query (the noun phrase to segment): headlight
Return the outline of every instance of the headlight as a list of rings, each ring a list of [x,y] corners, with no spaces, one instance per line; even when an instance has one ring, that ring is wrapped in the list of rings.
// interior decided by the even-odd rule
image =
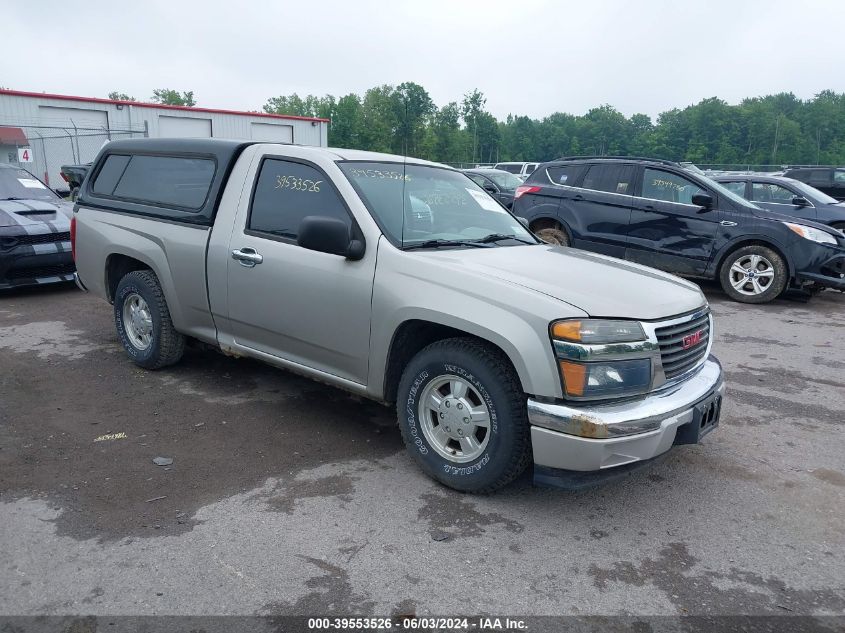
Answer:
[[[819,243],[837,245],[837,240],[833,235],[821,230],[803,225],[787,222],[783,222],[787,227],[797,234],[806,239]]]
[[[634,321],[587,319],[589,320],[572,320],[560,321],[553,323],[551,329],[552,337],[556,339],[587,344],[607,344],[642,341],[646,338],[641,325]]]
[[[564,320],[551,323],[550,330],[566,397],[574,399],[590,399],[613,398],[642,394],[650,390],[652,379],[652,360],[642,356],[650,354],[651,346],[640,323],[635,321],[587,319],[583,320]],[[630,356],[624,360],[618,356]]]

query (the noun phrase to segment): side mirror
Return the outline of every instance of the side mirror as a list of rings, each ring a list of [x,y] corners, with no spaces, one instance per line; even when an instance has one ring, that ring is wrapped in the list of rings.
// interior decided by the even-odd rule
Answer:
[[[801,196],[795,196],[792,200],[792,205],[800,207],[804,207],[810,205],[807,199]]]
[[[487,192],[492,194],[496,194],[498,193],[498,189],[493,185],[489,183],[485,183],[482,187]]]
[[[342,256],[352,260],[357,260],[363,257],[365,250],[364,243],[360,240],[350,238],[350,229],[347,223],[339,219],[323,216],[306,216],[300,223],[297,243],[300,247],[320,252]]]
[[[711,209],[714,203],[713,197],[708,194],[704,193],[697,193],[692,196],[691,203],[704,209]]]

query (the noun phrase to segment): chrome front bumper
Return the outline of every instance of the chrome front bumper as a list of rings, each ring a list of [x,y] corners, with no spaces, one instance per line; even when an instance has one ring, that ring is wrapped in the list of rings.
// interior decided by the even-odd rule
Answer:
[[[678,384],[635,401],[601,405],[572,406],[528,400],[528,410],[535,465],[571,471],[596,471],[650,459],[668,451],[675,441],[677,429],[696,420],[696,406],[720,399],[724,392],[721,366],[714,356],[710,356],[692,376]]]

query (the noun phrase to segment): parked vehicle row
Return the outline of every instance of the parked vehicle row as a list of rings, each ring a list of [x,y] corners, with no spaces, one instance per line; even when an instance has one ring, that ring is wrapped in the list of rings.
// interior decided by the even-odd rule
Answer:
[[[783,175],[805,183],[822,192],[840,201],[845,200],[845,167],[839,167],[835,168],[827,167],[793,167],[785,171]]]
[[[499,170],[506,171],[515,175],[523,181],[535,171],[539,165],[539,163],[533,162],[502,162],[494,164],[493,168]]]
[[[449,487],[468,492],[492,491],[515,479],[533,460],[535,480],[550,483],[611,476],[668,451],[673,445],[694,443],[718,425],[724,388],[720,364],[710,355],[712,319],[705,297],[696,285],[669,274],[606,256],[546,244],[535,238],[510,211],[463,173],[426,161],[358,151],[210,139],[143,139],[111,142],[97,158],[76,205],[71,230],[80,286],[112,304],[117,334],[128,356],[139,366],[154,370],[178,362],[189,339],[285,368],[381,402],[395,404],[404,442],[420,469]]]
[[[515,193],[514,213],[527,219],[533,232],[548,242],[572,246],[665,270],[684,276],[717,279],[728,296],[740,302],[761,303],[773,300],[790,287],[845,289],[845,234],[824,224],[763,209],[707,177],[691,171],[674,162],[632,157],[577,157],[543,163]]]

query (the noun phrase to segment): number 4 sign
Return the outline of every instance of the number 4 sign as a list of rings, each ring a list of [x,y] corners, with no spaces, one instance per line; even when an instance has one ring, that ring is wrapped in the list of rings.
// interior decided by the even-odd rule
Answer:
[[[23,163],[29,163],[33,162],[33,157],[31,148],[27,147],[23,148],[18,148],[18,162]]]

